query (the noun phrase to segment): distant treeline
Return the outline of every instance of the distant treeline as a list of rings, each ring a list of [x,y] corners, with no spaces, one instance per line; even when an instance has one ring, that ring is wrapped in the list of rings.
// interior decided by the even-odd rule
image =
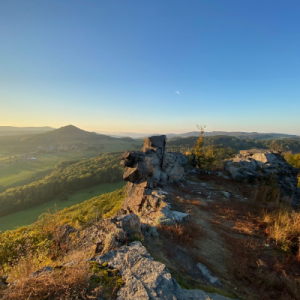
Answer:
[[[204,142],[203,147],[215,145],[216,146],[221,146],[226,148],[230,148],[237,152],[240,150],[245,150],[253,148],[280,150],[286,152],[290,151],[293,153],[300,153],[300,138],[284,138],[273,140],[264,140],[242,139],[230,136],[220,135],[218,136],[211,136],[202,138]],[[185,138],[171,138],[167,143],[167,148],[170,150],[185,152],[190,149],[196,144],[198,137],[187,137]]]
[[[100,184],[117,182],[122,180],[123,169],[120,165],[120,160],[122,153],[114,153],[110,154],[104,154],[96,158],[73,161],[67,161],[58,163],[52,173],[43,179],[24,186],[9,189],[0,194],[0,216],[2,216],[31,207],[38,205],[44,202],[51,201],[57,196],[77,190],[88,188],[92,186]]]

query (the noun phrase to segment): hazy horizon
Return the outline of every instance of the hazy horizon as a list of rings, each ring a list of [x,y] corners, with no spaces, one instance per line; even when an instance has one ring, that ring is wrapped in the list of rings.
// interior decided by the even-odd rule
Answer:
[[[143,137],[143,135],[152,134],[183,134],[191,132],[195,132],[199,131],[197,128],[193,130],[187,131],[175,131],[169,132],[159,131],[155,132],[151,131],[143,131],[145,132],[139,131],[125,131],[117,130],[119,131],[98,130],[90,130],[83,128],[81,128],[73,124],[67,124],[69,125],[64,125],[61,127],[74,126],[78,128],[86,131],[93,132],[110,135],[116,135],[121,134],[125,136],[127,134],[138,135],[139,137]],[[208,133],[213,132],[225,132],[232,133],[237,132],[252,133],[271,134],[269,133],[284,134],[288,134],[290,133],[282,132],[270,132],[248,131],[244,131],[236,130],[232,131],[220,130],[206,130],[206,127],[204,131]],[[52,128],[53,130],[61,128],[62,127],[56,128],[51,126],[44,125],[46,126],[16,126],[4,125],[0,125],[0,130],[2,126],[3,127],[22,128],[32,128],[30,129],[39,128]],[[296,134],[290,134],[293,135],[298,135]]]
[[[0,3],[0,66],[0,126],[48,126],[58,128],[70,123],[87,131],[180,133],[196,131],[196,124],[207,124],[206,131],[237,131],[250,132],[300,134],[300,120],[299,116],[300,102],[300,2],[293,0],[288,2],[276,1],[239,1],[229,2],[220,0],[174,1],[91,1],[87,4],[76,0],[57,1],[11,0]]]

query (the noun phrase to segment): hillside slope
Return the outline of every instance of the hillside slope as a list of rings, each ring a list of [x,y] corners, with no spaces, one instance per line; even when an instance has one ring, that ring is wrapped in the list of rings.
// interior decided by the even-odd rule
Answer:
[[[44,133],[32,136],[29,136],[23,139],[22,138],[22,143],[31,144],[40,144],[38,145],[52,144],[72,142],[79,142],[77,141],[86,142],[90,141],[109,140],[114,140],[114,138],[105,135],[99,134],[92,132],[85,131],[76,127],[72,125],[67,126]]]
[[[53,171],[43,179],[24,186],[9,189],[0,194],[0,216],[2,216],[28,208],[32,207],[51,200],[60,194],[63,200],[70,191],[74,191],[103,183],[117,182],[122,180],[122,170],[119,164],[121,153],[116,153],[114,154],[104,154],[96,158],[71,161],[66,161],[58,163]]]

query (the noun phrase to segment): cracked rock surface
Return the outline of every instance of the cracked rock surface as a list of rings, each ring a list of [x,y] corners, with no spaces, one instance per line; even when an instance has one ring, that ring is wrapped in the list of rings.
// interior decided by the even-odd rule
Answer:
[[[154,260],[144,246],[140,242],[136,241],[127,246],[123,246],[116,251],[112,251],[103,256],[95,258],[95,260],[102,264],[106,261],[109,266],[120,271],[125,285],[118,291],[118,300],[154,300],[158,299],[169,300],[226,300],[230,298],[216,294],[207,293],[201,290],[196,289],[192,290],[186,290],[181,288],[175,279],[174,280],[165,265]]]
[[[142,223],[154,224],[158,219],[165,223],[173,223],[179,215],[174,215],[165,199],[165,195],[161,195],[161,188],[170,182],[175,182],[179,183],[184,180],[185,172],[185,166],[187,163],[186,157],[180,153],[167,152],[165,147],[166,141],[166,135],[161,136],[155,136],[145,139],[142,151],[127,151],[122,155],[121,165],[125,167],[123,179],[128,182],[126,188],[127,194],[127,198],[123,201],[122,208],[128,212],[137,214],[140,218]]]

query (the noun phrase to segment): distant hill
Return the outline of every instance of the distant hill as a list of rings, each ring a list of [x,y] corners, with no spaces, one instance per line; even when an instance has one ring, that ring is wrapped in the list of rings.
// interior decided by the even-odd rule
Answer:
[[[74,142],[74,143],[78,141],[82,142],[86,142],[104,140],[113,140],[117,139],[106,135],[99,134],[92,132],[85,131],[76,127],[72,125],[68,125],[45,133],[34,135],[29,136],[22,139],[22,143],[38,144],[42,145],[49,144],[65,143]]]
[[[290,138],[294,138],[298,136],[294,135],[285,134],[277,133],[269,133],[247,132],[237,132],[217,131],[210,132],[205,132],[203,136],[214,136],[223,135],[236,137],[240,138],[260,140],[261,139],[274,139],[285,138],[289,137]],[[143,139],[147,137],[156,135],[160,135],[163,133],[149,133],[127,132],[118,132],[102,131],[98,133],[107,135],[113,137],[130,137],[136,139]],[[167,138],[169,139],[177,137],[178,138],[199,136],[199,131],[191,131],[193,132],[181,133],[177,134],[173,133],[166,133]]]
[[[43,127],[20,127],[4,126],[0,126],[0,136],[5,136],[26,135],[44,133],[53,130],[55,129],[47,126]]]
[[[204,136],[218,136],[223,135],[235,137],[239,138],[250,139],[260,140],[261,139],[274,139],[285,138],[289,137],[290,138],[294,138],[298,136],[294,135],[285,134],[277,133],[268,133],[248,132],[237,132],[217,131],[213,131],[211,132],[204,132]],[[181,134],[177,134],[176,137],[184,137],[199,136],[199,131],[193,131],[187,133]]]
[[[299,137],[285,138],[281,137],[281,138],[258,139],[239,137],[224,135],[215,135],[213,136],[204,136],[203,141],[205,146],[215,146],[230,147],[236,151],[249,149],[256,148],[268,149],[274,141],[282,151],[290,151],[294,153],[300,153],[300,141]],[[197,136],[190,136],[186,137],[175,137],[168,139],[167,143],[167,147],[172,150],[180,150],[180,148],[190,149],[195,145],[198,138]]]

